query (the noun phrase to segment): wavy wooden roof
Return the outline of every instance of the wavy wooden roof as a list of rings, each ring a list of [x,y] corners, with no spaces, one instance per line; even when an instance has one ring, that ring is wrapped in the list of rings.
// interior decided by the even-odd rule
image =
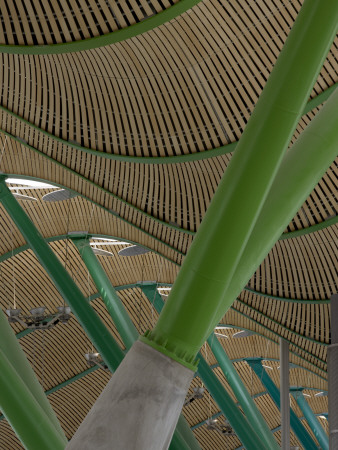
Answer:
[[[99,258],[140,333],[153,326],[159,316],[140,289],[139,282],[150,280],[165,286],[171,286],[238,142],[301,6],[303,1],[259,0],[198,1],[130,0],[91,0],[42,2],[38,0],[1,1],[0,9],[0,171],[10,175],[44,180],[80,194],[70,200],[47,203],[41,199],[51,189],[23,191],[39,200],[21,204],[66,267],[86,297],[95,296],[96,289],[75,247],[66,237],[70,231],[86,231],[92,236],[110,236],[147,247],[152,251],[142,256],[118,257],[121,246],[105,246],[114,256]],[[337,165],[334,161],[221,322],[233,328],[225,330],[229,338],[220,340],[276,437],[280,440],[279,413],[272,400],[246,362],[245,357],[260,356],[273,369],[268,372],[279,385],[278,342],[280,335],[290,342],[290,384],[304,387],[311,397],[308,401],[316,414],[328,413],[327,397],[315,397],[315,393],[327,389],[327,346],[330,341],[330,296],[337,291]],[[72,436],[110,377],[103,369],[89,370],[83,355],[93,346],[74,317],[67,325],[25,334],[21,326],[13,324],[14,333],[21,333],[20,341],[59,418],[68,438]],[[44,303],[51,312],[64,301],[0,204],[0,301],[3,311],[13,304],[14,291],[17,306],[25,312]],[[206,428],[204,421],[220,411],[207,391],[204,397],[183,408],[183,412],[203,449],[236,449],[242,445],[236,436],[223,436]],[[326,59],[293,138],[292,144],[315,116],[338,81],[338,41],[337,37]],[[22,448],[6,420],[0,420],[0,448],[15,449]],[[91,302],[122,347],[123,343],[100,298]],[[201,351],[217,376],[233,396],[207,344]],[[238,328],[252,330],[256,334],[242,339],[231,338]],[[297,404],[292,400],[296,415],[303,416]],[[190,388],[202,384],[195,378]],[[300,445],[293,434],[291,445]],[[326,429],[327,421],[319,419]]]

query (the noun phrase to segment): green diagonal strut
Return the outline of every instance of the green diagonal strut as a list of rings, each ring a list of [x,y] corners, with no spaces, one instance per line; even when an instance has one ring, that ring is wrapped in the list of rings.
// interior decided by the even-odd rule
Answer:
[[[303,389],[302,387],[291,387],[290,391],[294,397],[297,403],[304,415],[313,433],[318,441],[320,445],[323,450],[329,450],[329,440],[328,436],[318,420],[316,416],[302,393]]]
[[[272,450],[276,450],[280,448],[271,431],[245,386],[236,370],[216,336],[213,332],[209,337],[207,341],[218,362],[223,373],[245,414],[247,418],[257,431],[262,440],[264,441],[268,449]]]
[[[1,354],[8,362],[15,370],[35,400],[40,406],[46,416],[53,425],[61,437],[66,440],[64,433],[54,412],[43,391],[42,387],[39,382],[18,341],[2,310],[0,308],[0,348]],[[7,392],[4,390],[0,390],[0,407],[6,415],[6,412],[1,405],[3,396]]]
[[[63,450],[67,442],[65,436],[62,437],[27,387],[12,365],[6,357],[3,351],[0,350],[0,407],[8,421],[26,449],[31,450],[39,449],[50,450]]]
[[[246,417],[242,414],[233,400],[208,364],[200,353],[198,355],[199,361],[197,374],[201,379],[208,389],[214,400],[218,405],[225,417],[226,417],[245,447],[249,450],[271,450],[275,448],[270,442],[267,444],[262,437],[260,433],[256,433],[256,429]],[[164,301],[157,291],[156,284],[147,282],[140,286],[143,292],[159,314],[164,306]]]
[[[334,0],[305,0],[282,51],[250,119],[186,257],[164,308],[154,329],[143,338],[144,342],[185,365],[191,367],[200,348],[219,320],[235,299],[235,295],[226,295],[232,281],[240,273],[246,282],[250,275],[239,264],[293,134],[314,84],[337,31],[338,17],[338,2]],[[274,230],[264,229],[264,242],[269,248],[275,243]],[[297,190],[296,199],[309,192],[303,185]],[[320,157],[327,165],[332,159],[326,150]],[[278,201],[268,212],[273,216],[279,207]],[[297,177],[301,179],[306,175],[302,166]],[[254,254],[255,268],[262,261]],[[288,223],[285,216],[279,225],[286,227]],[[293,208],[294,198],[288,207]],[[315,159],[310,160],[312,165],[316,163]],[[315,186],[313,182],[307,188]],[[290,181],[288,176],[284,183]]]
[[[38,259],[47,272],[64,299],[70,306],[82,326],[109,367],[112,371],[123,360],[123,353],[119,346],[93,309],[88,303],[82,293],[54,253],[50,248],[10,191],[5,182],[6,176],[0,176],[0,200],[10,216],[36,255]]]
[[[77,248],[93,280],[120,335],[128,350],[137,339],[139,335],[132,321],[129,316],[103,268],[90,246],[89,239],[81,237],[81,235],[73,234],[72,241]],[[184,417],[180,417],[178,424],[173,436],[170,446],[170,450],[183,450],[191,448],[200,449],[198,444],[187,424]]]
[[[72,241],[77,248],[96,286],[109,313],[112,318],[121,337],[128,350],[137,339],[139,335],[133,323],[123,305],[115,290],[92,249],[88,238],[72,237]]]

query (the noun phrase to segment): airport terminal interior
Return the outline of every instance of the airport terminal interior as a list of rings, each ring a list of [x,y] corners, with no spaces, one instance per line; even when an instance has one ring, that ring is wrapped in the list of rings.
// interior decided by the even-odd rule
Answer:
[[[52,424],[55,417],[48,407],[48,423],[67,443],[73,436],[118,367],[117,360],[128,352],[132,338],[154,329],[187,254],[224,174],[237,174],[248,165],[241,139],[272,71],[282,69],[276,62],[303,7],[319,0],[1,0],[0,5],[0,281],[0,372],[15,374],[0,382],[0,450],[44,450],[35,440],[35,427],[26,435],[21,426],[30,414],[29,398],[39,407],[39,397],[46,396],[64,433]],[[244,273],[241,288],[211,325],[213,331],[198,352],[208,367],[208,379],[197,370],[183,401],[180,436],[182,445],[172,442],[170,449],[232,450],[249,447],[241,437],[246,422],[236,425],[227,409],[222,391],[244,419],[246,414],[224,366],[230,360],[244,392],[259,413],[268,434],[281,446],[282,433],[279,400],[280,378],[280,345],[288,345],[291,419],[290,446],[298,449],[328,448],[328,348],[331,343],[330,298],[337,293],[337,159],[328,156],[320,176],[312,185],[289,220],[251,271],[240,265],[235,271]],[[291,153],[321,114],[334,94],[338,79],[338,41],[336,31],[323,47],[327,49],[308,86],[284,152]],[[210,238],[219,249],[214,263],[228,252],[222,238],[230,242],[251,223],[249,199],[263,178],[261,168],[276,174],[284,156],[269,170],[268,153],[251,159],[251,172],[258,176],[248,189],[243,172],[237,186],[247,186],[236,203],[239,213],[227,214],[225,231]],[[195,318],[201,303],[198,297],[184,318],[187,335],[200,327]],[[274,92],[286,82],[302,83],[302,71],[295,68],[288,76],[272,79]],[[287,202],[286,186],[295,183],[289,198],[298,188],[290,171],[275,189]],[[40,383],[45,394],[30,395],[29,376]],[[299,37],[299,52],[310,60],[314,51]],[[268,140],[278,135],[284,109],[273,123]],[[261,242],[270,239],[272,224],[260,229]],[[109,309],[109,295],[118,302],[118,317]],[[108,360],[110,338],[114,342],[116,359]],[[296,88],[283,101],[291,105],[297,95]],[[323,6],[334,9],[336,0],[321,0]],[[278,203],[271,206],[269,216],[278,217]],[[19,406],[15,406],[10,387],[14,387]],[[255,141],[253,128],[245,141]],[[338,95],[334,114],[338,123]],[[255,128],[261,129],[257,111]],[[57,259],[51,264],[50,249]],[[257,240],[254,256],[260,252]]]

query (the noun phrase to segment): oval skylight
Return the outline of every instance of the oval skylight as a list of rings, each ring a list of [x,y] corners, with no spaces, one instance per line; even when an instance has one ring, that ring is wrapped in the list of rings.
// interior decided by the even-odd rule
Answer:
[[[43,201],[48,202],[56,202],[70,199],[75,197],[79,194],[77,194],[66,189],[61,189],[49,193],[43,196]]]
[[[140,246],[136,245],[132,245],[132,246],[126,248],[119,251],[118,254],[120,256],[136,256],[145,254],[149,252],[150,252],[150,250]]]

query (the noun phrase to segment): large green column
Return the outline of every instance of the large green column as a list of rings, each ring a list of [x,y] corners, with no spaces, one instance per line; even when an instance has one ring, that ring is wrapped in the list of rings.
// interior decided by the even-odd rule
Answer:
[[[241,269],[236,271],[225,294],[226,298],[235,298],[241,291],[261,262],[287,226],[337,155],[338,139],[338,89],[336,89],[316,116],[302,133],[285,157],[277,174],[241,259],[239,265]],[[222,315],[222,309],[220,308],[217,315]]]
[[[17,339],[2,310],[0,308],[0,350],[7,359],[18,375],[25,384],[36,401],[40,406],[61,437],[66,440],[64,433],[54,412],[49,402],[44,393],[42,388]],[[0,405],[2,396],[7,392],[0,390]]]
[[[104,270],[90,246],[88,238],[84,238],[79,236],[73,235],[72,240],[74,244],[77,248],[93,280],[122,339],[128,350],[137,339],[139,335],[134,325]],[[174,433],[172,441],[169,448],[171,450],[184,450],[184,446],[199,449],[200,448],[190,429],[186,430],[187,425],[184,418],[180,417],[177,427]]]
[[[204,359],[199,352],[198,357],[199,361],[197,373],[203,382],[207,387],[211,395],[235,431],[238,437],[248,450],[257,448],[271,450],[276,447],[270,445],[270,441],[268,445],[262,438],[261,434],[251,422],[250,418],[243,416],[237,406]],[[140,287],[148,299],[154,306],[157,312],[160,314],[164,306],[164,301],[158,292],[154,283],[146,283]]]
[[[91,247],[88,239],[75,237],[71,240],[77,248],[104,302],[109,313],[112,318],[121,337],[128,350],[137,339],[139,335],[133,323],[125,309],[121,301]]]
[[[28,388],[11,364],[5,355],[0,349],[0,408],[22,443],[27,450],[63,450],[67,442],[65,436],[62,437],[43,409],[41,407]]]
[[[282,51],[247,125],[229,165],[223,177],[185,259],[163,311],[154,330],[147,335],[146,343],[190,368],[199,349],[221,317],[234,300],[233,296],[225,294],[235,273],[283,157],[336,33],[338,20],[338,2],[334,0],[305,0]],[[298,176],[303,177],[303,167]],[[261,261],[256,258],[256,266]],[[185,326],[189,320],[189,327]]]
[[[216,336],[212,333],[207,341],[229,384],[245,414],[248,420],[252,425],[268,449],[278,449],[280,448],[275,439],[271,431],[245,386],[240,377]]]
[[[90,338],[112,372],[119,364],[123,358],[123,352],[113,338],[110,332],[104,325],[93,309],[88,303],[82,293],[54,253],[50,248],[34,225],[19,204],[6,185],[5,181],[6,177],[2,175],[0,178],[0,200],[10,216],[36,255],[38,259],[53,281],[62,296],[69,305]]]
[[[295,387],[296,388],[291,387],[290,391],[297,402],[297,403],[304,415],[313,433],[318,441],[320,445],[323,450],[329,450],[329,440],[327,435],[305,398],[302,392],[303,388]]]

